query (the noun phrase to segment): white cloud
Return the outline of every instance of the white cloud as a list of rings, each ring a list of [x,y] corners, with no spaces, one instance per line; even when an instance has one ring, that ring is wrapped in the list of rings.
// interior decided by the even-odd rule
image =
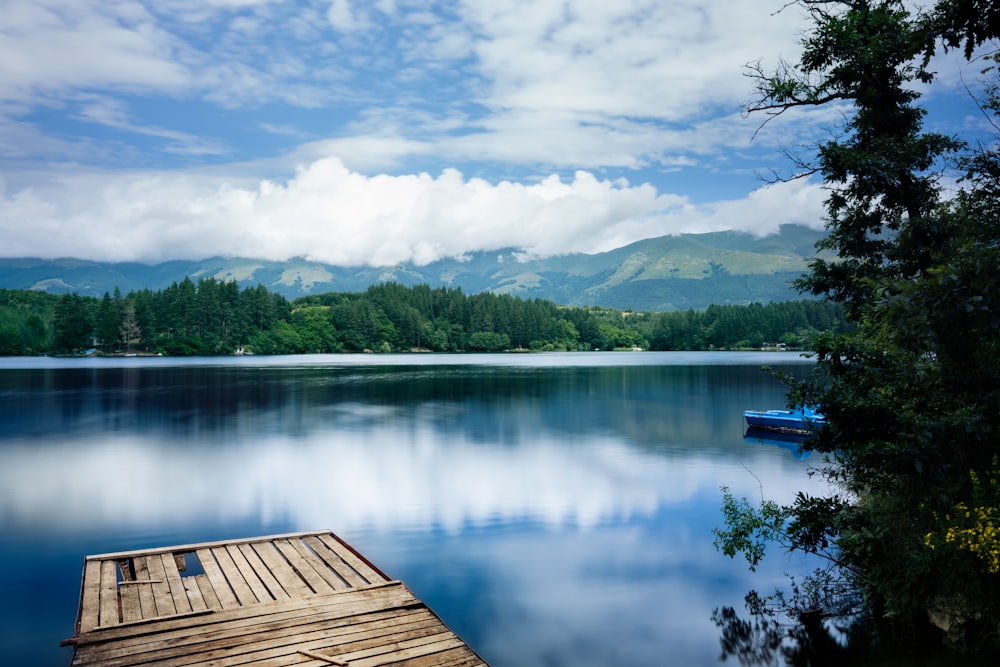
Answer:
[[[821,184],[806,178],[788,182],[769,184],[754,191],[745,199],[717,202],[708,207],[712,213],[697,222],[700,231],[735,229],[763,235],[777,232],[781,224],[799,224],[818,229],[823,229],[824,208],[823,203],[828,193]]]
[[[184,87],[189,82],[189,70],[176,59],[179,46],[138,3],[62,2],[55,0],[39,0],[29,3],[16,2],[5,8],[3,26],[0,30],[0,100],[50,100],[62,92],[101,86],[118,88],[175,91]]]
[[[473,251],[515,247],[532,256],[595,251],[662,234],[736,228],[763,233],[785,222],[814,222],[820,218],[820,191],[806,182],[764,188],[748,197],[720,194],[695,201],[668,177],[645,171],[637,185],[620,178],[654,166],[665,172],[694,166],[733,170],[755,127],[735,113],[744,90],[741,63],[788,41],[795,18],[722,2],[523,2],[514,0],[441,6],[384,1],[374,5],[343,0],[291,3],[245,0],[115,3],[43,1],[35,4],[16,3],[0,46],[33,56],[0,60],[5,73],[0,93],[10,114],[0,124],[0,140],[8,160],[37,161],[10,173],[0,201],[4,254],[149,261],[220,254],[282,259],[300,255],[337,264],[388,264],[463,256]],[[288,146],[283,157],[168,171],[146,146],[191,160],[233,152],[252,155],[252,149],[199,132],[195,115],[180,130],[162,118],[148,119],[134,95],[170,95],[181,110],[185,97],[197,96],[264,130],[272,141],[311,141]],[[323,133],[282,116],[255,117],[251,106],[266,101],[326,110],[335,98],[354,110]],[[43,121],[13,120],[43,102],[83,125],[111,128],[118,140],[48,132]],[[47,160],[58,157],[150,166],[112,171],[70,164],[55,169]],[[46,42],[65,47],[52,53]]]
[[[475,45],[484,70],[494,80],[488,102],[499,108],[538,110],[560,109],[614,116],[642,117],[675,120],[705,114],[709,105],[724,104],[737,109],[747,87],[742,79],[742,64],[773,51],[775,43],[795,47],[791,36],[799,19],[790,12],[772,16],[758,4],[721,2],[659,2],[652,0],[611,3],[596,1],[567,4],[559,1],[527,2],[500,0],[488,3],[470,2],[465,5],[468,20],[482,36]]]
[[[255,257],[278,260],[301,256],[338,265],[389,265],[406,261],[425,263],[444,257],[458,257],[472,251],[515,247],[535,256],[607,250],[639,239],[674,233],[734,228],[762,233],[775,230],[781,223],[818,221],[820,190],[804,181],[763,188],[747,199],[695,207],[682,196],[662,194],[649,184],[632,185],[622,180],[599,179],[584,170],[565,181],[554,175],[532,184],[504,181],[492,183],[447,169],[436,177],[426,174],[367,176],[347,168],[333,157],[312,161],[284,182],[236,180],[208,172],[192,174],[166,172],[57,174],[44,186],[0,193],[0,234],[5,240],[5,253],[14,256],[80,256],[117,261],[131,260],[150,261],[218,255]]]
[[[0,40],[0,100],[71,105],[79,92],[99,90],[199,98],[233,110],[273,100],[299,107],[320,107],[342,99],[361,106],[355,121],[376,110],[404,121],[397,134],[407,141],[440,146],[442,155],[468,160],[493,160],[576,167],[610,166],[631,168],[665,157],[665,142],[676,133],[650,123],[715,113],[710,108],[722,103],[733,113],[745,88],[739,69],[745,61],[773,49],[772,37],[786,44],[791,21],[724,3],[592,2],[474,2],[448,6],[385,2],[373,5],[351,1],[286,3],[261,0],[220,0],[210,3],[176,2],[124,3],[41,1],[37,3],[15,2]],[[461,119],[463,141],[443,129],[440,121]],[[360,130],[354,121],[333,133],[344,142]],[[454,113],[459,105],[471,105],[462,118]],[[136,127],[161,127],[137,118]],[[217,145],[221,141],[205,136],[202,145]],[[364,30],[364,38],[337,36]]]
[[[735,3],[728,0],[574,0],[460,0],[456,2],[324,0],[8,0],[0,30],[0,176],[7,184],[0,206],[3,255],[79,255],[107,259],[163,259],[211,254],[307,255],[337,263],[422,261],[512,245],[534,254],[596,250],[660,234],[733,228],[762,232],[786,222],[818,223],[822,193],[810,180],[759,189],[753,172],[791,164],[780,150],[809,150],[843,119],[838,109],[786,114],[753,136],[763,118],[742,119],[738,111],[751,92],[742,65],[758,58],[795,60],[805,20],[781,1]],[[950,60],[942,75],[953,82],[960,74]]]
[[[335,29],[346,32],[349,32],[366,28],[368,25],[367,15],[360,10],[355,2],[351,0],[331,0],[330,6],[326,15],[328,21]]]
[[[179,97],[200,97],[228,108],[277,99],[296,106],[314,107],[332,97],[323,84],[336,76],[337,69],[309,64],[310,48],[298,51],[288,36],[320,40],[324,34],[313,27],[306,35],[301,26],[316,23],[308,6],[292,14],[276,12],[277,0],[217,0],[211,3],[149,2],[149,9],[141,2],[105,2],[98,0],[32,0],[28,2],[14,0],[5,10],[4,26],[0,27],[0,100],[21,102],[27,110],[39,104],[60,106],[70,103],[80,92],[98,90],[118,94]]]
[[[420,153],[432,152],[448,165],[474,161],[542,165],[558,168],[637,168],[658,163],[668,167],[695,164],[691,155],[716,156],[734,145],[746,148],[757,123],[740,118],[737,112],[748,93],[741,66],[758,56],[772,52],[776,43],[786,45],[786,54],[795,50],[795,21],[790,11],[774,16],[757,8],[732,7],[731,3],[587,2],[571,3],[500,0],[489,3],[470,2],[458,4],[455,17],[403,11],[406,62],[411,64],[392,75],[399,84],[423,86],[416,99],[397,100],[370,109],[348,128],[351,136],[339,138],[337,154],[352,168],[398,168],[413,154],[404,149],[395,154],[397,162],[385,162],[392,155],[379,150],[382,159],[373,162],[348,145],[362,146],[369,138],[387,139],[387,122],[401,147],[424,146]],[[443,85],[455,86],[453,104],[430,114],[413,102],[427,102],[431,91]],[[441,80],[434,71],[446,71],[460,62],[459,79]],[[695,132],[679,122],[695,119],[713,131]],[[456,113],[462,100],[473,106]]]

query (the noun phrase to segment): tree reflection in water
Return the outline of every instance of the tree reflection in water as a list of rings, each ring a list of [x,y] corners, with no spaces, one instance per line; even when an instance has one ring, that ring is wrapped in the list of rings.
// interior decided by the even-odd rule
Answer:
[[[994,667],[996,663],[990,656],[978,658],[949,651],[940,643],[940,635],[932,632],[917,638],[909,637],[905,645],[916,652],[901,653],[889,628],[874,625],[857,590],[834,570],[819,570],[805,577],[800,585],[792,578],[788,597],[780,590],[766,597],[752,591],[745,596],[746,618],[741,617],[733,607],[716,608],[710,617],[720,630],[721,662],[733,658],[745,667],[821,667],[845,665],[890,667]]]
[[[861,610],[861,601],[855,590],[827,570],[818,570],[804,580],[801,586],[792,580],[788,597],[780,590],[769,596],[762,596],[753,590],[744,598],[750,621],[740,617],[732,606],[714,609],[712,619],[721,632],[722,661],[735,657],[744,667],[762,667],[776,665],[788,665],[796,667],[820,667],[843,664],[872,650],[874,636]]]

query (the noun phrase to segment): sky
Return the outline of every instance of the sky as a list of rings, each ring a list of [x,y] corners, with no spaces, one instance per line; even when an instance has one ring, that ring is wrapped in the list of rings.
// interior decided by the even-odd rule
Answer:
[[[267,0],[0,0],[0,256],[148,262],[221,256],[282,260],[298,257],[344,266],[425,263],[480,251],[519,249],[523,258],[606,251],[644,238],[732,229],[765,235],[790,222],[822,228],[824,190],[815,178],[768,183],[771,172],[790,173],[786,153],[824,138],[844,118],[836,107],[784,116],[761,127],[764,118],[740,113],[752,93],[744,65],[760,59],[766,68],[797,57],[808,20],[785,0]],[[940,81],[926,95],[929,129],[964,133],[985,123],[963,88],[978,70],[949,55],[935,62]]]

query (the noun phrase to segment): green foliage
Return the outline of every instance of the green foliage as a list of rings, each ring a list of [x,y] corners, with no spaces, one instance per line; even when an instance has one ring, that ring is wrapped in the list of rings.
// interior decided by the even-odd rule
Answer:
[[[53,350],[59,353],[68,353],[91,347],[92,343],[93,317],[91,300],[73,293],[61,296],[55,307],[53,323]]]
[[[14,291],[3,293],[9,305],[0,304],[0,311],[9,315],[0,326],[0,354],[33,354],[49,349],[47,330],[60,332],[60,353],[96,344],[106,354],[128,352],[197,355],[230,354],[239,347],[257,354],[282,354],[377,351],[496,351],[509,350],[560,351],[634,349],[672,350],[757,348],[768,341],[803,347],[813,332],[847,327],[841,309],[817,301],[710,307],[706,312],[640,313],[597,307],[575,308],[558,306],[550,302],[489,293],[466,295],[459,289],[425,286],[407,287],[391,283],[374,286],[362,293],[335,293],[307,296],[292,303],[260,286],[240,290],[236,283],[204,279],[185,279],[161,291],[142,290],[122,296],[118,290],[99,299],[69,295],[61,297]],[[31,311],[21,303],[35,303]]]
[[[30,291],[0,289],[0,356],[19,355],[30,355],[42,353],[50,348],[51,315],[59,301],[59,296]]]
[[[491,351],[489,352],[503,351],[509,347],[510,339],[508,335],[499,333],[479,331],[471,333],[468,340],[468,349],[478,351]]]
[[[764,500],[757,509],[745,499],[737,500],[724,486],[723,491],[724,497],[722,511],[726,528],[713,530],[716,548],[731,558],[739,554],[744,554],[751,570],[755,570],[765,553],[768,542],[787,542],[787,522],[790,515],[790,510],[773,501]]]
[[[681,350],[759,348],[765,344],[782,342],[793,347],[806,348],[816,334],[828,331],[844,332],[849,328],[841,307],[835,304],[812,301],[798,301],[767,304],[712,306],[704,311],[684,311],[651,315],[648,332],[651,350]]]
[[[278,322],[271,328],[258,334],[253,340],[252,349],[255,354],[299,354],[308,350],[299,330],[283,320]]]
[[[328,353],[341,351],[344,347],[337,342],[335,329],[332,322],[328,308],[318,307],[305,307],[292,310],[291,324],[298,332],[301,342],[302,351],[309,353]]]
[[[848,505],[842,498],[813,497],[799,492],[791,506],[783,506],[771,500],[762,499],[757,507],[744,498],[738,500],[723,486],[723,503],[722,510],[725,527],[713,529],[716,548],[731,558],[742,553],[754,571],[765,555],[767,543],[777,543],[788,551],[800,551],[818,556],[835,566],[849,567],[840,557],[834,544],[839,532],[837,518]]]
[[[950,46],[975,44],[997,34],[1000,24],[981,22],[969,8],[984,9],[979,1],[942,0],[926,15],[911,15],[900,1],[799,1],[814,21],[798,67],[780,67],[779,78],[792,80],[781,87],[757,69],[760,103],[751,108],[779,113],[793,107],[845,101],[854,105],[841,134],[820,146],[814,164],[829,189],[827,236],[818,247],[837,253],[836,259],[816,259],[799,286],[842,306],[856,328],[815,338],[816,372],[808,381],[793,385],[788,402],[821,404],[828,423],[806,446],[828,456],[823,473],[833,486],[828,498],[799,498],[790,507],[754,509],[723,500],[729,537],[748,528],[789,548],[832,555],[844,581],[856,586],[868,615],[881,635],[912,648],[931,635],[931,623],[946,634],[943,639],[971,652],[1000,651],[1000,579],[992,567],[994,503],[982,501],[982,480],[993,480],[1000,444],[1000,155],[994,147],[961,154],[962,141],[923,131],[917,84],[933,82],[925,62],[939,37]],[[946,200],[938,187],[938,172],[951,159],[965,170],[963,188]],[[759,562],[763,541],[731,538],[720,544]],[[994,83],[985,94],[990,113],[1000,112]],[[776,524],[758,522],[778,515],[787,521],[779,535]]]

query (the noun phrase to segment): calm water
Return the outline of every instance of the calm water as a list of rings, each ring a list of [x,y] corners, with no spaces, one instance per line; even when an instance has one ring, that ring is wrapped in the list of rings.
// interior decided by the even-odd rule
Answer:
[[[577,353],[536,355],[355,355],[179,361],[168,359],[0,359],[0,657],[2,664],[67,665],[72,652],[57,642],[72,635],[84,554],[313,529],[332,529],[392,577],[402,579],[493,666],[718,665],[720,634],[710,618],[713,609],[726,604],[740,608],[747,589],[769,590],[803,565],[775,551],[758,574],[714,551],[710,529],[719,525],[722,484],[742,495],[787,500],[806,485],[809,462],[778,446],[743,441],[742,409],[782,407],[784,388],[759,368],[766,363],[803,375],[809,366],[795,354]]]

